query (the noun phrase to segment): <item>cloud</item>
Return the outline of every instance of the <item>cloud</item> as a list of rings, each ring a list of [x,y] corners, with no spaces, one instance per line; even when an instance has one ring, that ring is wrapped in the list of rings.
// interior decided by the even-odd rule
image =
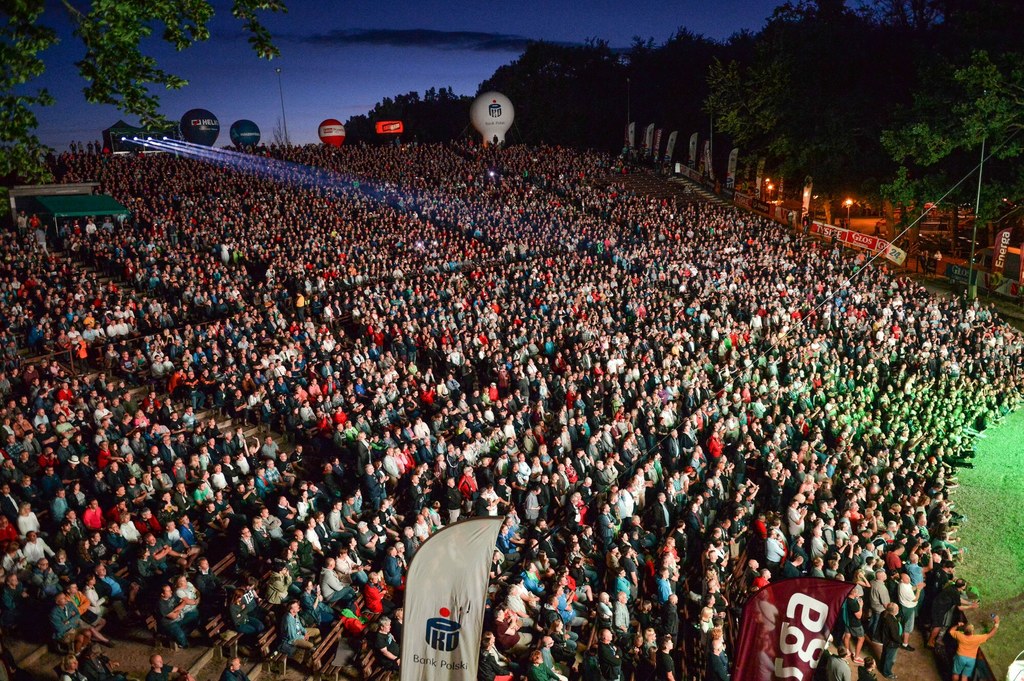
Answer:
[[[499,52],[517,53],[522,51],[531,43],[536,41],[521,35],[485,32],[463,31],[445,31],[426,29],[341,29],[297,38],[302,43],[327,46],[360,45],[407,47],[416,47],[439,50],[454,51]],[[568,45],[575,43],[554,43]]]

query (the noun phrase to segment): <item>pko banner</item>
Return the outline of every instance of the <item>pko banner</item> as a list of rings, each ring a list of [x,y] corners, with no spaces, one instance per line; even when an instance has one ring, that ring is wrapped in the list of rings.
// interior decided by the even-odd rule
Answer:
[[[759,591],[747,602],[741,619],[735,670],[732,678],[744,681],[811,681],[845,600],[856,584],[816,578],[797,578],[770,584]]]
[[[405,619],[401,647],[401,681],[447,681],[453,677],[476,679],[490,566],[503,517],[469,519],[447,527],[429,538],[417,551],[410,565],[406,582],[405,601]]]

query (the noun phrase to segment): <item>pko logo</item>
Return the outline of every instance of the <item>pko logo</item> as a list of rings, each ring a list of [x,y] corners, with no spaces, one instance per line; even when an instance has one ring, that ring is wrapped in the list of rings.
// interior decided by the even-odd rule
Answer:
[[[489,105],[488,110],[490,117],[495,118],[501,117],[502,113],[502,107],[496,100],[492,100],[492,103]]]
[[[456,649],[459,644],[461,624],[454,620],[450,619],[451,611],[445,607],[439,609],[439,617],[427,619],[426,628],[426,640],[429,646],[439,651],[450,652]]]

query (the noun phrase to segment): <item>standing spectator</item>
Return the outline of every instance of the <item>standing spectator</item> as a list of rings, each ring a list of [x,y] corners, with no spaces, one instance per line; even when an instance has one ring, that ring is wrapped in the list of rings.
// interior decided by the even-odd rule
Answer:
[[[898,650],[903,645],[903,630],[898,617],[899,607],[897,603],[888,603],[879,619],[876,639],[882,646],[882,655],[880,671],[887,679],[896,679],[893,669]]]
[[[826,681],[852,681],[852,671],[848,663],[849,655],[848,649],[845,646],[839,645],[834,655],[829,655],[827,659],[827,665],[825,671],[825,677]]]
[[[891,600],[886,579],[886,574],[884,570],[878,570],[875,574],[875,578],[872,582],[869,598],[869,606],[870,618],[868,628],[869,635],[876,641],[880,640],[877,633],[877,628],[883,612],[885,611]]]
[[[968,681],[973,678],[973,674],[976,664],[976,659],[980,646],[996,635],[1001,620],[997,615],[992,618],[992,628],[987,634],[976,634],[974,625],[970,623],[959,623],[950,630],[950,636],[958,643],[952,669],[953,681]]]
[[[708,654],[707,669],[707,677],[708,681],[729,681],[730,677],[729,670],[729,663],[725,648],[725,643],[722,637],[717,637],[712,640],[711,647]]]

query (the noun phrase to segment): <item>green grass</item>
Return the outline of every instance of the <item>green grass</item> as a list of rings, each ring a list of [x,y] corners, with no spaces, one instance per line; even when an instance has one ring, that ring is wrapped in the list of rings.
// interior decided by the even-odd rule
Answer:
[[[992,611],[1000,615],[1001,625],[997,636],[983,647],[998,680],[1005,678],[1007,667],[1024,647],[1024,409],[1008,416],[1000,426],[988,429],[986,438],[979,440],[973,469],[961,469],[958,476],[960,487],[951,494],[957,511],[969,518],[959,531],[960,544],[969,550],[957,573],[980,591],[982,607],[972,612],[972,620],[980,624]]]

